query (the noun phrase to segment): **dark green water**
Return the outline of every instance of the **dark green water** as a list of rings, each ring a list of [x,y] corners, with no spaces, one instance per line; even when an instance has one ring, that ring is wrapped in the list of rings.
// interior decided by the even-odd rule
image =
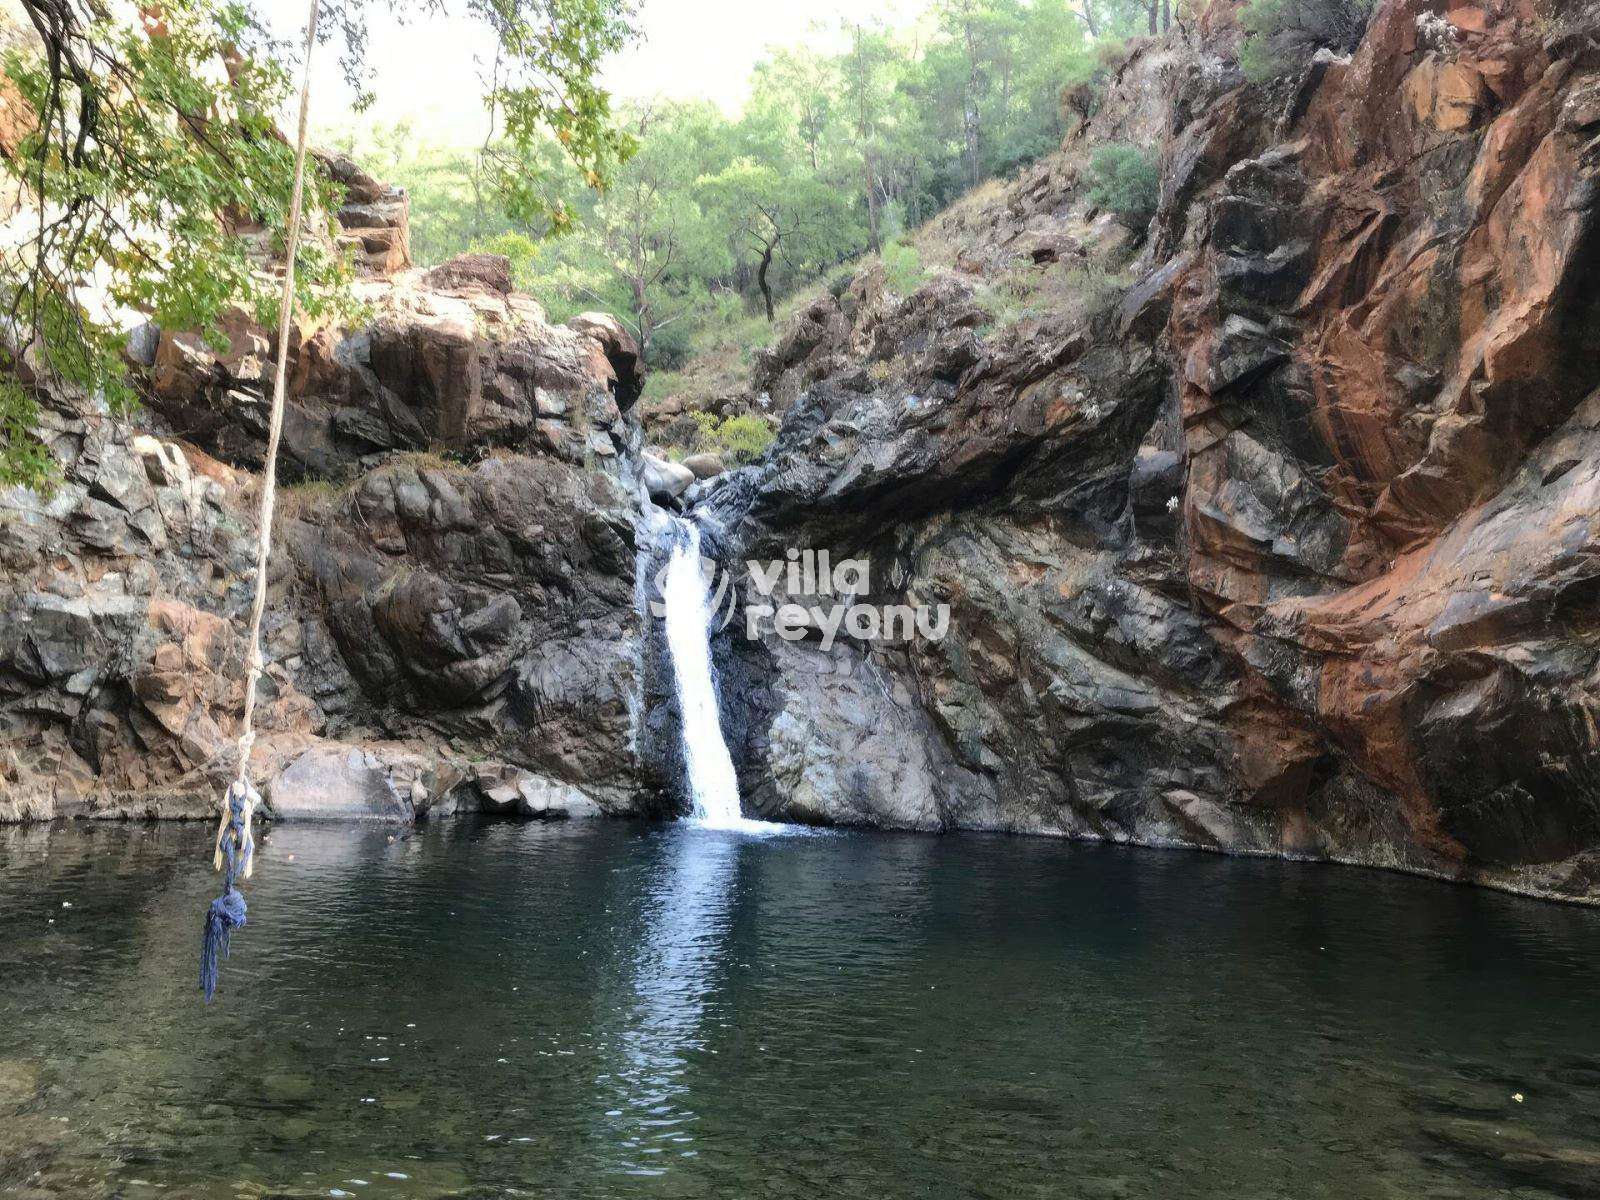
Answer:
[[[983,837],[812,835],[755,840],[679,826],[458,824],[389,843],[382,831],[280,828],[266,845],[218,1004],[204,1009],[193,992],[200,916],[213,887],[204,829],[0,830],[0,1196],[167,1197],[348,1196],[753,1197],[1528,1197],[1600,1195],[1600,1046],[1595,965],[1600,913],[1350,869]]]

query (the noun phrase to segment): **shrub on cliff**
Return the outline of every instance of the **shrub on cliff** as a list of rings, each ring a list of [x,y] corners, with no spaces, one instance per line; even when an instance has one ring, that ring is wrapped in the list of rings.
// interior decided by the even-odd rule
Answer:
[[[1154,215],[1159,201],[1160,181],[1159,170],[1154,154],[1140,147],[1126,143],[1114,143],[1099,148],[1093,154],[1090,165],[1091,182],[1089,196],[1093,203],[1115,214],[1124,225],[1136,232],[1142,232]]]
[[[1240,52],[1240,65],[1249,80],[1259,83],[1300,72],[1320,47],[1342,54],[1353,50],[1361,39],[1374,6],[1374,0],[1253,0],[1241,10],[1239,19],[1246,36]]]
[[[673,371],[681,369],[693,357],[695,346],[693,331],[685,324],[680,323],[660,326],[654,330],[646,358],[652,370]]]
[[[885,284],[888,290],[899,296],[909,296],[924,282],[925,272],[920,253],[914,244],[902,241],[895,241],[884,246],[881,257],[884,270]]]
[[[774,440],[775,435],[771,426],[756,413],[746,413],[733,415],[719,421],[712,413],[698,412],[692,415],[698,428],[698,444],[701,449],[713,452],[732,464],[742,465],[758,460]]]

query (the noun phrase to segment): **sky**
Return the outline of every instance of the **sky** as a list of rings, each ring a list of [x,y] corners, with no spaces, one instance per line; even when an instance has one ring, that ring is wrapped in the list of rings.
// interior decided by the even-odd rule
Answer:
[[[603,80],[612,93],[624,97],[706,98],[733,112],[744,101],[749,72],[767,47],[808,42],[823,48],[836,46],[841,17],[909,24],[926,6],[926,0],[640,0],[638,22],[645,38],[605,64]],[[380,20],[371,25],[368,61],[375,69],[376,102],[366,118],[383,124],[409,118],[420,136],[431,142],[467,145],[481,141],[484,124],[480,77],[492,57],[492,39],[483,25],[464,17],[438,17],[404,24]],[[321,128],[341,125],[350,118],[353,96],[338,67],[336,43],[319,47],[313,78],[313,123]],[[302,0],[258,0],[277,34],[299,40],[309,6]],[[375,4],[367,11],[377,17],[386,10]]]

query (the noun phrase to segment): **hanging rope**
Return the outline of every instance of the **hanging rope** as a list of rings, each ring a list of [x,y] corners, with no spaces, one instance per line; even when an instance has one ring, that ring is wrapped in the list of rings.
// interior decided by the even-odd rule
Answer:
[[[259,507],[255,587],[248,634],[245,698],[238,745],[238,774],[225,796],[214,855],[214,870],[224,871],[224,892],[210,904],[205,921],[199,983],[209,1003],[217,987],[220,961],[228,956],[231,933],[246,923],[246,901],[236,885],[237,876],[252,877],[255,851],[250,821],[261,799],[249,779],[250,758],[255,738],[253,723],[258,681],[264,666],[261,649],[261,630],[266,598],[276,490],[276,461],[283,425],[289,334],[293,314],[295,267],[300,237],[310,92],[310,70],[319,12],[319,0],[311,0],[307,27],[290,207],[288,216],[286,257],[278,319],[276,365],[268,438]]]

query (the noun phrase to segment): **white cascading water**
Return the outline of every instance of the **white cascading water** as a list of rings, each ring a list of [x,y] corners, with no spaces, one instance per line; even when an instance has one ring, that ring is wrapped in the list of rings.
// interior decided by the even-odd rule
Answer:
[[[721,726],[710,651],[710,588],[702,572],[699,530],[689,521],[676,521],[681,536],[676,539],[662,586],[665,632],[677,682],[684,754],[695,819],[709,828],[755,831],[771,829],[771,824],[742,818],[737,778]]]

